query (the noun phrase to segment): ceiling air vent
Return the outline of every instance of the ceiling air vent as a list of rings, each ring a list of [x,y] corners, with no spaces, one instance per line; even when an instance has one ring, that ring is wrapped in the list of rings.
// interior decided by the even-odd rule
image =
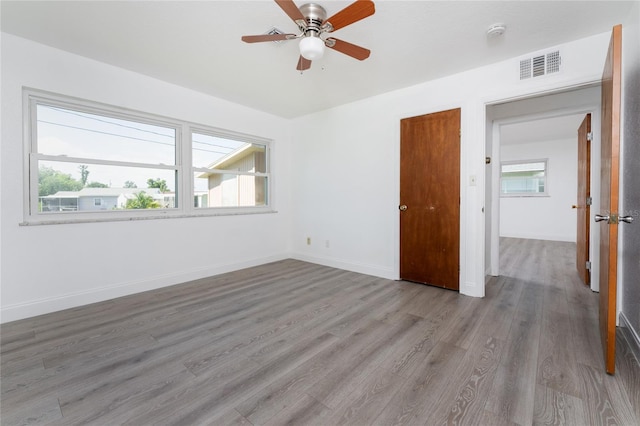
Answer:
[[[560,71],[561,58],[558,50],[545,54],[525,59],[520,61],[520,80],[528,79],[534,77],[538,77],[553,73],[556,73]]]
[[[270,30],[265,33],[265,35],[269,35],[284,34],[284,31],[281,30],[275,27],[272,27]],[[274,43],[280,43],[283,41],[281,40],[275,40]]]

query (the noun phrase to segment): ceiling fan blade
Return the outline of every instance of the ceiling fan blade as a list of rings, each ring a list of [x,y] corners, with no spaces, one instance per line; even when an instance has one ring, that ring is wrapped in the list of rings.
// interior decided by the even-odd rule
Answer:
[[[338,39],[332,38],[328,38],[325,43],[327,47],[340,52],[356,59],[361,60],[367,59],[370,55],[370,50],[357,45],[352,44]]]
[[[300,27],[300,23],[297,21],[302,21],[302,23],[306,23],[306,20],[304,16],[296,5],[292,0],[274,0],[288,16]]]
[[[243,42],[250,43],[262,42],[275,41],[281,41],[296,38],[296,34],[266,34],[262,35],[246,35],[241,38]]]
[[[324,21],[323,26],[328,22],[331,26],[333,31],[337,30],[358,21],[374,14],[375,12],[375,7],[373,1],[367,0],[357,0],[357,1],[348,6]]]
[[[311,62],[310,60],[304,58],[303,56],[300,56],[299,59],[296,69],[300,71],[302,71],[310,69],[312,60]]]

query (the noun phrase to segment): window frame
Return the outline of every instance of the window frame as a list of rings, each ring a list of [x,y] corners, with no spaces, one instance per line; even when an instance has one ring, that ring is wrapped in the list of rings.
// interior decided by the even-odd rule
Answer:
[[[265,207],[269,206],[271,198],[271,152],[270,143],[266,140],[259,140],[254,137],[249,137],[243,134],[227,132],[222,132],[218,129],[209,128],[196,125],[190,127],[188,136],[192,142],[194,133],[209,136],[222,138],[239,142],[265,146],[265,172],[247,172],[231,169],[210,169],[194,166],[191,157],[191,153],[189,153],[189,161],[192,180],[195,173],[206,173],[223,175],[263,177],[267,179],[266,200],[264,206],[237,207],[231,206],[207,207],[192,207],[198,211],[203,210],[205,211],[210,210],[233,211],[237,209],[249,208],[253,209]],[[192,191],[192,199],[195,195],[195,191]],[[189,148],[193,149],[193,144],[191,143]]]
[[[549,163],[548,158],[542,158],[540,159],[514,160],[502,161],[500,164],[500,198],[511,198],[534,197],[549,197]],[[544,163],[544,192],[514,192],[506,193],[502,191],[503,173],[503,166],[508,165],[520,165],[531,164],[534,163]]]
[[[272,140],[266,138],[240,133],[120,107],[29,88],[23,88],[23,149],[24,153],[23,176],[23,225],[133,220],[266,213],[273,213],[272,166]],[[47,161],[96,165],[119,166],[157,170],[175,170],[175,208],[115,210],[71,211],[57,212],[40,212],[38,208],[39,197],[38,188],[38,164],[42,161]],[[101,116],[175,129],[175,164],[158,164],[84,158],[42,154],[38,152],[37,111],[38,105],[52,106]],[[266,166],[266,173],[259,173],[267,178],[267,197],[263,206],[226,207],[195,207],[193,202],[195,194],[193,178],[194,172],[191,155],[192,145],[191,134],[200,132],[229,139],[258,144],[265,146]]]

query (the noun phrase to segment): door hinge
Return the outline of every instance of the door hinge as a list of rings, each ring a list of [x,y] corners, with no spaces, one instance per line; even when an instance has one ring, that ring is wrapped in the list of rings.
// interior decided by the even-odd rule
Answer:
[[[586,200],[586,205],[590,205],[588,206],[592,205],[593,201],[593,198],[591,197],[587,197]]]
[[[592,132],[588,132],[586,136],[588,141],[592,141],[593,139],[593,134]]]
[[[586,265],[585,266],[587,270],[591,271],[591,269],[592,265],[590,261],[586,261]]]

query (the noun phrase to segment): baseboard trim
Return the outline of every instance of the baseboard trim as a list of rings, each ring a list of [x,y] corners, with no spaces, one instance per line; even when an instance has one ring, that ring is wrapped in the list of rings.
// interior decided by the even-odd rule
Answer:
[[[305,254],[303,253],[292,253],[291,258],[298,260],[349,271],[378,277],[393,280],[399,280],[392,268],[384,268],[374,265],[362,264],[342,261],[332,258]]]
[[[637,332],[631,325],[624,313],[625,312],[621,312],[619,316],[620,322],[620,329],[622,333],[637,361],[640,363],[640,337]]]
[[[148,279],[132,281],[99,288],[52,297],[37,299],[22,303],[4,306],[0,310],[0,323],[4,323],[32,317],[85,305],[104,301],[137,293],[161,288],[221,274],[290,258],[288,252],[283,254],[251,259],[240,262],[219,265],[152,277]]]

